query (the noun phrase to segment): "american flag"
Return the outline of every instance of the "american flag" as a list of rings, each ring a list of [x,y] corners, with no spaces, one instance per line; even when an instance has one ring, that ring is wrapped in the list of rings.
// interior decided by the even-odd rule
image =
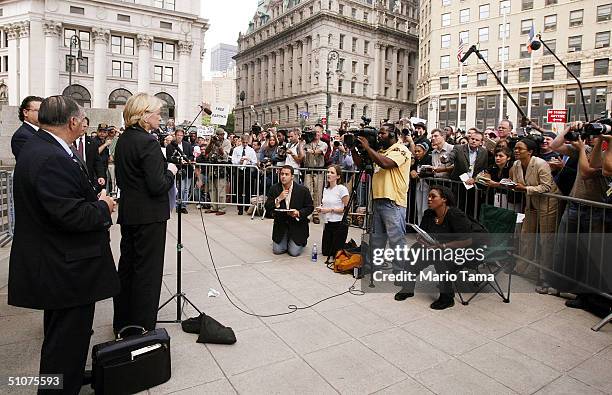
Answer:
[[[527,44],[528,52],[530,53],[532,52],[532,48],[531,46],[535,36],[535,32],[533,24],[532,25],[529,32]]]
[[[457,59],[460,63],[463,56],[464,50],[464,43],[461,37],[460,36],[459,43],[457,54]]]

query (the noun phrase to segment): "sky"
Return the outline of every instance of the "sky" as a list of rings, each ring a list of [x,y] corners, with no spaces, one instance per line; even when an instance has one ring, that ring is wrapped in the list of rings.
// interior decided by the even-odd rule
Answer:
[[[236,45],[239,32],[245,32],[248,27],[248,23],[256,11],[257,7],[257,0],[201,0],[201,16],[207,19],[210,26],[208,30],[205,34],[205,46],[206,52],[204,60],[203,69],[204,79],[210,79],[210,54],[212,47],[220,43]]]

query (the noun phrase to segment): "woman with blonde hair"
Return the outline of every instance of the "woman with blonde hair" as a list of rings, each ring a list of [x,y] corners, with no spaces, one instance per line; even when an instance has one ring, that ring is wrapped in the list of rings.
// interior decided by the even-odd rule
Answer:
[[[177,169],[174,164],[165,162],[157,140],[150,132],[160,127],[161,117],[160,113],[163,102],[156,97],[143,93],[132,96],[127,102],[123,112],[126,130],[119,138],[115,150],[116,179],[120,192],[120,199],[117,222],[121,225],[120,257],[118,270],[121,286],[120,294],[114,298],[114,319],[113,326],[115,333],[129,325],[139,325],[150,331],[155,328],[161,288],[166,234],[166,223],[170,216],[169,191],[174,184],[174,179]]]

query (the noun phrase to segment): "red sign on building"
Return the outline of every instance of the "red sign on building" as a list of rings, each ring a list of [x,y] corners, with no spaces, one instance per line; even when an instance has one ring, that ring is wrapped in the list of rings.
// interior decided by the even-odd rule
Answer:
[[[550,123],[566,123],[567,121],[567,109],[562,109],[558,110],[554,109],[551,109],[547,110],[547,122]]]
[[[327,124],[327,120],[326,117],[322,117],[321,120],[322,124],[325,125]]]

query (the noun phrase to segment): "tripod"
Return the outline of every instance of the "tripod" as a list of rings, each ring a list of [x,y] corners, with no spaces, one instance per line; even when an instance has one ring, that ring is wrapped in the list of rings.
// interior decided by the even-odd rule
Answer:
[[[182,250],[183,246],[182,241],[182,213],[180,209],[177,212],[177,242],[176,246],[177,252],[177,280],[176,293],[174,294],[157,309],[159,311],[173,300],[176,299],[176,306],[177,308],[175,320],[157,320],[158,323],[182,323],[182,312],[186,303],[193,307],[199,314],[203,314],[192,301],[188,299],[186,295],[182,290]],[[182,179],[184,167],[183,161],[188,159],[178,146],[173,154],[172,158],[177,164],[177,180],[178,186],[176,207],[181,207],[183,202],[182,197]],[[205,108],[201,107],[199,112],[186,130],[190,128]]]

